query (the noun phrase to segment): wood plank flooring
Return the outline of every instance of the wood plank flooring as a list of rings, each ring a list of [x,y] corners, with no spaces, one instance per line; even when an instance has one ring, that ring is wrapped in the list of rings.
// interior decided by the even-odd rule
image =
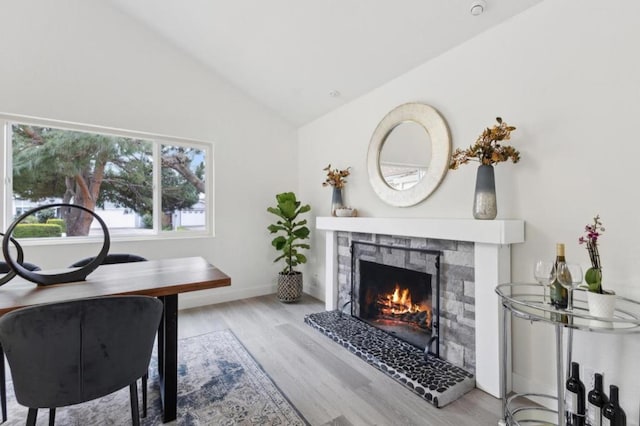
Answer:
[[[443,408],[438,409],[303,322],[305,314],[324,311],[324,303],[307,295],[295,304],[281,304],[273,294],[254,298],[179,311],[179,337],[183,338],[222,329],[231,329],[290,400],[312,425],[358,426],[363,425],[391,425],[496,426],[501,412],[501,401],[477,389]]]

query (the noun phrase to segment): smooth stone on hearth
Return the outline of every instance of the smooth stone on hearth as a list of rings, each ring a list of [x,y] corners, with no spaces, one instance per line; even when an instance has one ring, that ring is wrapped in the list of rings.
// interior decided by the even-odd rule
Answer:
[[[429,356],[427,361],[424,360],[424,351],[383,331],[339,311],[327,311],[305,316],[305,323],[320,331],[370,364],[396,380],[412,391],[437,407],[443,406],[457,399],[475,387],[475,377],[467,371],[433,355]]]

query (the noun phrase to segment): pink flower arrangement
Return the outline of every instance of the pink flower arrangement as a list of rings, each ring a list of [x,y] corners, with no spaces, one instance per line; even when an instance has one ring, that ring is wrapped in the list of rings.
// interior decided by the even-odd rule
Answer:
[[[603,292],[601,285],[602,275],[601,269],[602,269],[598,247],[598,240],[605,230],[600,219],[600,215],[596,215],[592,224],[587,224],[585,227],[585,235],[580,237],[578,240],[579,244],[585,244],[589,255],[592,267],[585,272],[585,280],[589,287],[589,291],[600,293]]]

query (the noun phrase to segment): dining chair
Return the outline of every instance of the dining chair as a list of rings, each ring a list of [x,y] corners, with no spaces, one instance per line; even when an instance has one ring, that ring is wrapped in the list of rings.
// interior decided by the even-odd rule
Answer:
[[[101,265],[111,264],[115,264],[137,262],[147,261],[147,259],[139,255],[124,253],[114,253],[112,254],[108,254],[102,262]],[[147,413],[147,388],[148,374],[145,374],[141,379],[142,396],[143,406],[143,417],[146,417]],[[95,257],[89,257],[80,260],[70,265],[70,268],[77,267],[83,267],[95,259]]]
[[[5,368],[4,361],[4,356],[2,347],[0,344],[0,409],[2,416],[2,422],[5,422],[7,419],[6,396]],[[32,263],[27,262],[23,262],[22,266],[31,271],[39,271],[42,269],[40,267]],[[3,261],[0,261],[0,274],[5,274],[10,273],[11,269],[7,263]]]
[[[102,397],[128,386],[130,391],[130,401],[133,425],[139,425],[137,379],[147,373],[156,333],[160,322],[163,308],[162,303],[156,298],[144,296],[108,296],[37,305],[15,310],[0,317],[0,342],[4,349],[12,373],[16,402],[28,408],[27,425],[35,425],[38,408],[50,408],[49,424],[54,425],[56,408],[77,404]]]

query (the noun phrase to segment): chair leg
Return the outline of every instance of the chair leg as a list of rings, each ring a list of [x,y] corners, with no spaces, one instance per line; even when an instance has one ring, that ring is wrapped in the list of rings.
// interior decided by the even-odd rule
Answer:
[[[36,424],[37,412],[37,408],[28,408],[28,413],[26,425],[29,426],[35,426]]]
[[[3,349],[0,344],[0,401],[2,417],[2,422],[5,422],[7,419],[6,394],[5,368],[5,361]]]
[[[146,374],[142,376],[142,394],[143,408],[143,412],[142,417],[146,419],[147,413],[147,389],[148,375],[148,371]]]
[[[49,419],[49,426],[54,426],[55,424],[56,408],[50,408]]]
[[[140,422],[138,402],[137,379],[132,383],[130,385],[130,400],[131,406],[132,422],[133,426],[139,426]]]

